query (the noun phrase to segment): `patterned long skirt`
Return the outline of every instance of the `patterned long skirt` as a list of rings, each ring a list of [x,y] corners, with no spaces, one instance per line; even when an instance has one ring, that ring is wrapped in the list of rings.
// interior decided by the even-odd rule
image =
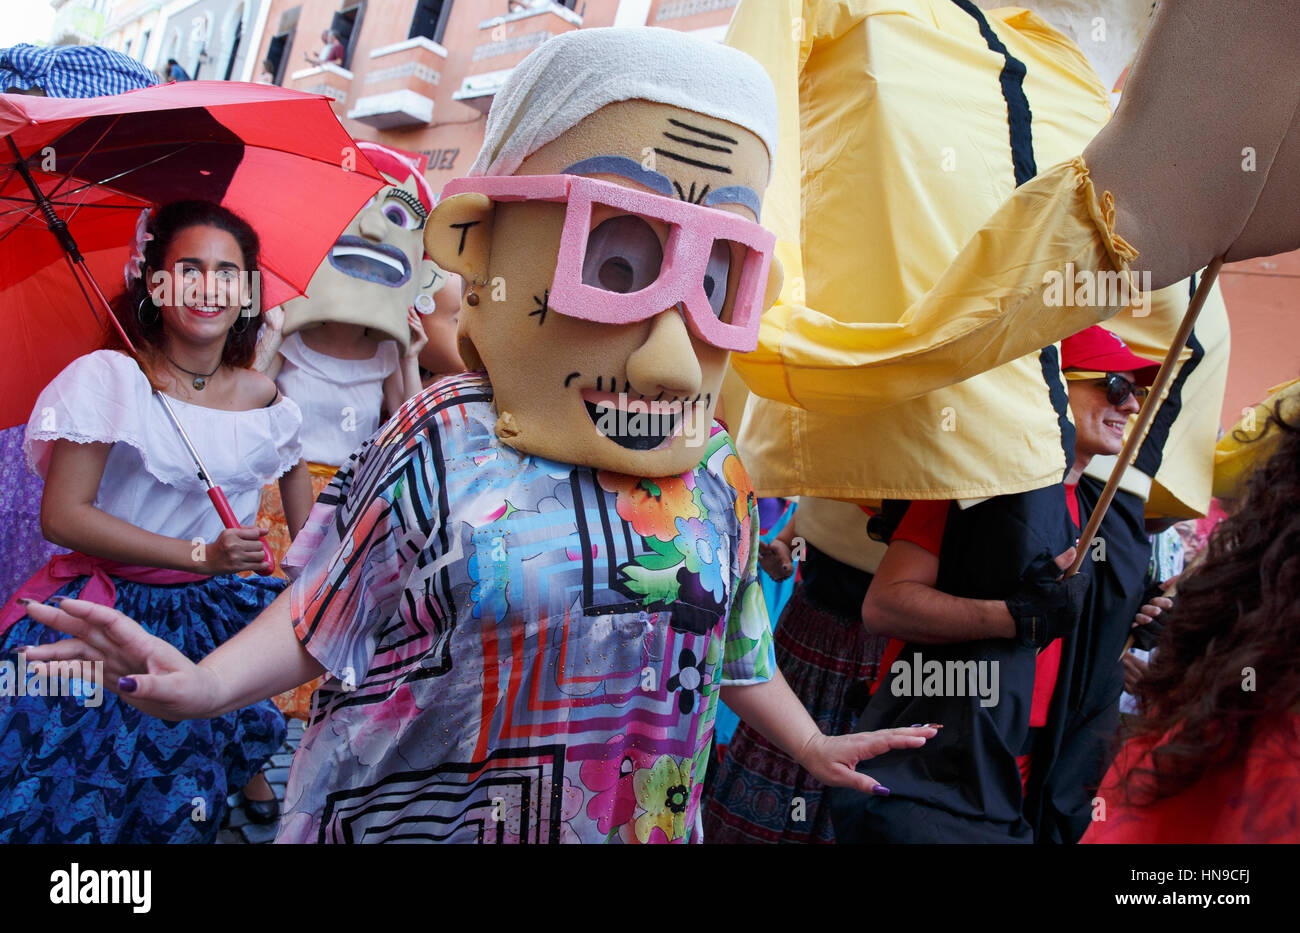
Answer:
[[[214,719],[168,722],[142,713],[106,691],[88,692],[79,680],[59,696],[18,695],[16,690],[0,695],[0,842],[56,843],[197,843],[214,841],[226,808],[226,796],[245,785],[285,741],[286,721],[269,699]],[[116,579],[116,608],[196,662],[238,632],[276,597],[285,584],[271,577],[224,575],[188,584],[152,585]],[[66,636],[25,617],[3,634],[1,657],[13,664],[16,648],[62,640]],[[58,595],[77,596],[89,578],[83,576],[62,587]]]
[[[702,811],[705,843],[832,843],[834,838],[829,807],[823,804],[823,786],[790,758],[742,722],[732,738]],[[797,583],[774,635],[777,665],[820,729],[827,735],[847,734],[866,705],[868,684],[875,679],[887,639],[867,634],[859,615],[834,615],[809,602],[803,583]]]

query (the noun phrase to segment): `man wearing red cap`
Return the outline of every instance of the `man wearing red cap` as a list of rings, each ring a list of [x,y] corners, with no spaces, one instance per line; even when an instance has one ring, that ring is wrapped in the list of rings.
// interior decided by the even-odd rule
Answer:
[[[1076,429],[1075,462],[1067,475],[1066,484],[1071,494],[1068,500],[1075,520],[1079,524],[1074,488],[1093,456],[1118,454],[1122,447],[1124,430],[1130,416],[1136,414],[1158,369],[1158,365],[1133,354],[1118,336],[1099,326],[1093,326],[1063,341],[1061,345],[1062,367],[1069,384],[1069,403]]]
[[[1106,548],[1070,580],[1057,579],[1071,560],[1084,517],[1078,499],[1080,478],[1093,457],[1120,453],[1127,419],[1137,412],[1158,367],[1134,355],[1116,335],[1094,326],[1062,342],[1061,357],[1076,434],[1063,485],[984,501],[965,510],[948,501],[914,500],[900,522],[863,605],[863,621],[870,632],[891,637],[864,721],[907,715],[949,726],[929,751],[890,780],[887,765],[873,760],[873,775],[893,791],[891,799],[863,805],[836,791],[836,838],[848,841],[840,826],[851,826],[862,841],[1075,841],[1086,826],[1086,801],[1105,768],[1104,745],[1113,733],[1113,719],[1102,713],[1118,701],[1116,633],[1126,631],[1137,609],[1149,548],[1142,524],[1140,499],[1132,495],[1100,531]],[[917,668],[937,664],[962,670],[973,662],[991,669],[995,697],[916,697]],[[977,509],[987,514],[987,524],[969,518]],[[999,564],[1022,569],[1010,578]],[[999,581],[987,568],[1003,570]]]

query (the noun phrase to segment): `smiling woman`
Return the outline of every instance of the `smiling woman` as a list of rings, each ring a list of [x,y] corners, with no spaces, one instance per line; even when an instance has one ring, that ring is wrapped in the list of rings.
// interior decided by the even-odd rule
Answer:
[[[111,346],[75,360],[41,393],[27,427],[25,449],[29,466],[46,479],[40,521],[45,538],[74,551],[55,559],[25,585],[0,616],[4,650],[46,644],[65,651],[68,642],[23,615],[39,601],[77,597],[128,611],[159,639],[197,658],[234,635],[282,589],[282,581],[238,573],[266,570],[258,529],[251,527],[262,483],[278,477],[297,523],[303,522],[310,504],[298,438],[301,414],[266,378],[248,369],[259,310],[252,295],[237,286],[258,273],[258,236],[242,218],[212,203],[192,201],[164,205],[142,224],[123,293],[113,302],[116,315],[137,350],[138,362]],[[284,738],[284,719],[265,701],[182,726],[157,722],[113,698],[94,706],[70,690],[59,696],[0,695],[0,842],[209,842],[220,825],[227,795],[250,783]],[[243,527],[223,529],[184,447],[166,419],[154,391],[165,393]]]

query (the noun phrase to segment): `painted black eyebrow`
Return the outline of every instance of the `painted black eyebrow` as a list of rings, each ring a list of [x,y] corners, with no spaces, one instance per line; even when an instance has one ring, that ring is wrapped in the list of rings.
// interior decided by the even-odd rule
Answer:
[[[685,144],[693,147],[732,154],[734,149],[726,146],[716,145],[697,141],[673,134],[665,131],[663,135],[671,140]]]
[[[657,147],[652,150],[656,153],[672,160],[697,167],[718,171],[728,174],[732,173],[730,168],[724,165],[708,163],[688,158]]]
[[[738,140],[725,135],[696,127],[684,123],[673,118],[669,118],[668,122],[673,125],[683,129],[698,133],[706,137],[734,144],[738,144]]]
[[[467,232],[471,227],[479,225],[480,221],[471,221],[473,222],[453,223],[449,225],[452,229],[459,229],[461,234],[458,249],[458,255],[463,254]]]

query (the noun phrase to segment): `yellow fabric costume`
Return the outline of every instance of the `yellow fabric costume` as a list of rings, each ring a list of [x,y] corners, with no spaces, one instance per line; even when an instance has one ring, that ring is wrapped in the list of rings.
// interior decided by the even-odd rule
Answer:
[[[1243,416],[1219,441],[1216,448],[1213,493],[1217,497],[1238,499],[1245,493],[1252,473],[1276,452],[1283,433],[1271,421],[1276,413],[1293,425],[1300,416],[1300,378],[1271,388],[1265,400],[1243,412]]]
[[[1114,231],[1113,203],[1095,191],[1079,154],[1109,117],[1108,93],[1078,48],[1033,13],[1016,9],[973,14],[950,0],[745,0],[733,19],[727,41],[763,62],[777,88],[782,128],[774,180],[764,202],[763,222],[776,233],[786,278],[781,299],[765,317],[757,351],[732,360],[752,391],[738,439],[742,455],[761,495],[806,495],[866,502],[887,498],[971,498],[1018,492],[1058,482],[1066,466],[1061,443],[1064,391],[1050,347],[1056,340],[1117,315],[1128,304],[1115,295],[1084,306],[1045,303],[1045,281],[1069,269],[1125,275],[1136,253]],[[1226,320],[1217,299],[1204,313],[1202,328],[1222,330],[1184,382],[1196,378],[1203,397],[1183,401],[1182,416],[1199,425],[1183,443],[1187,423],[1171,428],[1171,443],[1204,446],[1193,479],[1170,479],[1169,514],[1200,512],[1208,502],[1210,461],[1219,404],[1210,374],[1226,363]],[[1156,294],[1145,317],[1122,315],[1107,324],[1143,355],[1161,358],[1188,298],[1185,284]],[[1018,88],[1029,105],[1027,126],[1009,127]],[[1012,143],[1028,133],[1030,153]]]

